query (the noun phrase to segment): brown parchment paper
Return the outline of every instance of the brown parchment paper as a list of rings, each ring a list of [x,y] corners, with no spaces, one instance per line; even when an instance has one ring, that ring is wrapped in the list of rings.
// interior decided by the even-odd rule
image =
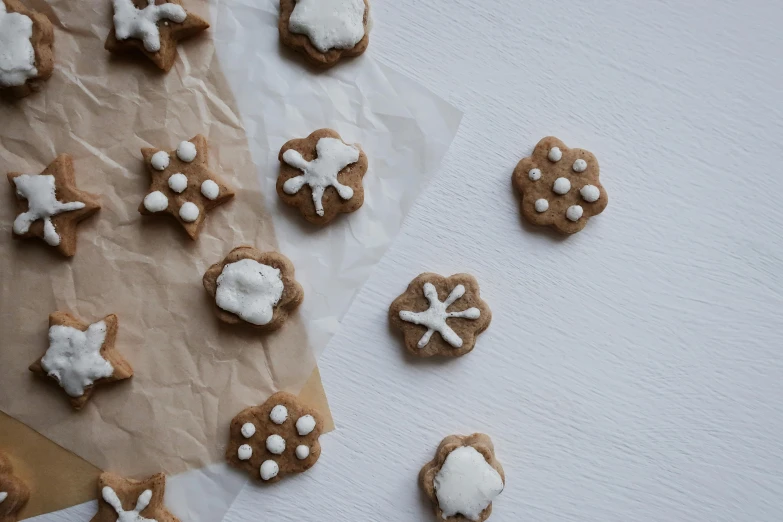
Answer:
[[[259,403],[279,388],[298,392],[316,366],[297,315],[281,331],[265,336],[249,329],[220,327],[200,279],[206,268],[242,242],[263,249],[275,249],[276,241],[270,218],[263,206],[244,131],[232,97],[217,63],[209,33],[180,45],[180,60],[167,76],[142,59],[116,59],[102,48],[111,23],[110,1],[30,0],[26,4],[46,14],[55,25],[56,71],[41,92],[15,103],[0,104],[0,164],[3,171],[39,172],[60,153],[73,155],[78,187],[102,196],[102,210],[80,226],[77,255],[69,261],[39,240],[12,241],[13,195],[8,184],[0,184],[0,257],[2,264],[0,299],[0,409],[97,467],[133,476],[162,471],[172,474],[221,460],[229,420],[245,406]],[[51,382],[33,376],[26,368],[47,348],[47,316],[53,310],[67,311],[91,322],[113,312],[120,318],[117,346],[136,371],[132,380],[99,388],[82,412],[72,411],[63,391]],[[169,149],[201,132],[210,140],[210,166],[237,190],[236,200],[211,212],[198,242],[191,242],[173,219],[142,217],[136,210],[149,184],[138,149],[149,145]],[[207,2],[191,0],[187,9],[209,19]]]

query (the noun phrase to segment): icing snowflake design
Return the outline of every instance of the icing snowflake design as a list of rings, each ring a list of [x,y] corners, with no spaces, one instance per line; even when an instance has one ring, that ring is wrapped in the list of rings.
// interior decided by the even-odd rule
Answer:
[[[110,363],[101,356],[100,351],[104,343],[107,332],[107,326],[104,320],[90,325],[86,331],[82,331],[75,328],[61,325],[52,326],[49,330],[49,340],[50,346],[41,361],[41,365],[48,375],[57,379],[61,386],[70,397],[81,397],[85,392],[85,387],[92,385],[97,379],[110,377],[114,373],[114,369]]]
[[[366,8],[364,0],[297,0],[289,21],[289,30],[294,33],[307,35],[310,41],[318,51],[325,53],[332,49],[351,49],[365,37],[364,16]]]
[[[404,321],[419,325],[427,326],[428,330],[418,342],[418,348],[424,348],[429,342],[434,332],[438,332],[447,343],[456,348],[460,348],[464,342],[459,336],[445,321],[449,318],[463,318],[475,320],[480,317],[480,310],[474,307],[458,312],[447,312],[448,307],[465,295],[465,287],[460,284],[455,287],[445,301],[440,302],[435,285],[426,282],[423,287],[424,294],[430,305],[428,310],[422,312],[400,311],[398,316]]]
[[[117,522],[157,522],[153,519],[149,519],[141,516],[140,513],[149,506],[152,496],[152,491],[148,489],[142,492],[139,496],[134,510],[128,511],[123,509],[122,504],[115,491],[111,487],[107,486],[102,489],[102,498],[114,509],[118,516]]]
[[[28,79],[36,77],[38,72],[35,66],[35,53],[31,41],[33,34],[33,23],[31,18],[20,13],[8,13],[4,2],[0,1],[0,41],[4,45],[0,56],[0,86],[10,87],[23,85]]]
[[[137,9],[132,0],[113,0],[115,35],[118,40],[126,40],[130,37],[142,39],[145,49],[149,52],[158,52],[161,46],[159,29],[157,23],[161,20],[168,20],[178,23],[184,22],[187,17],[185,10],[179,5],[171,3],[156,5],[155,0],[148,0],[148,5],[143,9]]]
[[[346,167],[358,161],[360,156],[359,150],[355,147],[344,144],[341,140],[333,138],[321,138],[316,145],[317,158],[310,162],[306,161],[298,151],[290,149],[284,153],[283,160],[288,164],[303,171],[303,174],[287,180],[283,186],[283,191],[287,194],[292,195],[298,193],[305,184],[311,187],[314,205],[318,216],[324,216],[324,211],[322,199],[326,188],[333,186],[343,200],[350,200],[355,193],[351,187],[341,184],[337,179],[338,174]]]
[[[78,210],[84,208],[85,204],[81,202],[73,202],[63,203],[56,199],[55,177],[51,175],[31,175],[25,174],[14,178],[17,194],[28,201],[28,210],[18,215],[13,223],[13,230],[18,236],[27,233],[32,223],[40,219],[44,220],[44,231],[43,238],[50,246],[56,246],[60,244],[60,237],[51,221],[52,217],[63,212]]]

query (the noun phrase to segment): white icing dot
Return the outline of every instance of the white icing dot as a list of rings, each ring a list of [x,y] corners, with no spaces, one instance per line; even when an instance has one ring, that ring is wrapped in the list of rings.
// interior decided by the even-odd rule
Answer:
[[[282,405],[276,405],[270,413],[270,419],[276,424],[281,425],[287,420],[288,416],[288,411],[286,407]]]
[[[241,433],[245,438],[249,438],[253,436],[256,432],[256,428],[253,424],[248,422],[243,425],[241,429]]]
[[[197,220],[200,212],[198,207],[194,203],[190,202],[186,202],[180,207],[179,214],[180,218],[184,221],[189,223]]]
[[[203,196],[210,200],[215,200],[219,195],[220,190],[218,185],[215,181],[211,180],[205,180],[201,186],[201,192]]]
[[[246,444],[242,444],[238,449],[237,455],[239,459],[244,461],[249,460],[252,456],[253,451],[251,446]]]
[[[529,179],[533,181],[536,181],[540,179],[542,174],[541,173],[540,169],[535,168],[530,170],[529,169],[528,176],[529,174]]]
[[[567,178],[561,177],[555,180],[553,187],[554,192],[560,195],[566,194],[570,191],[571,187],[570,181]]]
[[[260,468],[260,475],[263,480],[269,480],[277,476],[279,472],[279,466],[274,460],[268,460],[263,462]]]
[[[545,199],[542,198],[535,201],[535,210],[540,213],[547,211],[549,207],[549,202]]]
[[[280,435],[274,434],[269,436],[266,440],[266,446],[269,451],[274,454],[279,455],[283,453],[285,449],[286,443],[284,439]]]
[[[304,445],[298,445],[295,451],[296,456],[299,460],[303,460],[307,458],[310,454],[310,450],[308,446]]]
[[[566,212],[566,217],[570,220],[576,222],[582,217],[583,213],[583,208],[578,205],[573,205],[568,208]]]
[[[548,153],[548,157],[550,161],[557,162],[561,160],[562,158],[562,154],[561,150],[557,147],[552,147]]]
[[[577,159],[574,163],[572,167],[573,170],[578,173],[584,172],[587,168],[587,163],[585,160],[581,159]]]
[[[176,152],[177,156],[181,161],[189,163],[193,161],[197,157],[197,152],[196,148],[194,144],[188,141],[182,141],[178,146]]]
[[[586,185],[579,191],[584,200],[588,202],[593,202],[597,201],[600,197],[600,191],[597,186],[591,185]]]
[[[176,173],[169,177],[168,182],[169,187],[176,193],[182,193],[187,189],[188,181],[187,177],[181,173]]]
[[[297,431],[301,437],[309,434],[315,429],[316,425],[316,421],[312,415],[306,415],[299,418],[296,423]]]
[[[152,156],[151,160],[151,164],[153,168],[159,171],[165,170],[169,165],[170,159],[168,153],[164,151],[158,151]]]
[[[154,191],[145,196],[143,203],[146,210],[150,212],[160,212],[164,210],[168,207],[168,199],[162,192],[158,191]]]

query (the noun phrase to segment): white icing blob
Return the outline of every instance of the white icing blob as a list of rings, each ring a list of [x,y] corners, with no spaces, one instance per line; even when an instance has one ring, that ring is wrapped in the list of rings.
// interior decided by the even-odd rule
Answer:
[[[198,206],[191,202],[186,202],[179,208],[179,215],[182,220],[189,223],[195,222],[198,218],[200,213]]]
[[[568,193],[571,188],[571,184],[569,180],[565,177],[561,177],[556,179],[553,185],[553,191],[560,195],[564,195]]]
[[[184,22],[187,16],[185,10],[179,5],[172,3],[167,3],[155,6],[155,0],[148,0],[148,5],[143,9],[137,9],[132,0],[113,0],[114,12],[113,18],[116,38],[121,41],[130,38],[137,38],[143,40],[144,48],[149,52],[158,52],[161,46],[159,29],[157,23],[161,20],[168,20],[178,23]]]
[[[81,202],[75,202],[63,203],[56,199],[56,185],[54,175],[32,175],[24,174],[13,178],[17,193],[21,197],[26,199],[28,203],[28,210],[18,215],[13,224],[13,230],[18,236],[27,233],[32,223],[40,219],[44,220],[43,239],[50,245],[55,246],[59,245],[61,239],[50,218],[61,213],[85,208],[85,204]]]
[[[535,210],[540,213],[547,211],[549,207],[549,202],[545,199],[542,198],[535,201]]]
[[[298,419],[296,423],[296,427],[297,431],[300,436],[304,436],[308,435],[315,429],[316,425],[316,421],[313,416],[308,414],[303,416]]]
[[[557,162],[561,160],[562,158],[562,154],[561,150],[557,147],[552,147],[554,148],[551,148],[548,154],[548,158],[550,161]]]
[[[243,424],[241,428],[241,433],[243,437],[248,438],[252,437],[255,433],[256,432],[256,428],[253,424],[248,422],[248,423]]]
[[[435,477],[434,486],[438,503],[444,519],[460,514],[473,521],[478,521],[482,512],[503,490],[504,486],[502,476],[486,460],[483,455],[471,446],[464,446],[456,449],[449,454],[440,470]]]
[[[247,322],[257,325],[266,325],[272,321],[274,313],[274,307],[282,297],[284,286],[279,269],[263,264],[251,259],[243,259],[238,262],[227,264],[218,278],[217,283],[216,303],[222,309],[235,314]]]
[[[287,420],[288,416],[288,411],[286,407],[282,405],[277,405],[270,411],[270,420],[276,424],[281,425]]]
[[[542,175],[540,169],[535,168],[530,170],[529,169],[528,175],[530,180],[534,181],[538,181],[541,177]]]
[[[331,185],[335,188],[342,199],[349,200],[353,197],[353,189],[340,183],[337,179],[339,172],[349,165],[358,162],[360,155],[359,150],[355,147],[345,144],[340,140],[333,138],[321,138],[316,145],[317,158],[311,162],[306,161],[298,151],[290,149],[284,153],[283,160],[288,164],[303,171],[304,174],[288,179],[283,186],[283,191],[287,194],[292,195],[298,193],[305,184],[310,185],[317,215],[324,216],[322,198],[326,189]],[[297,7],[301,4],[297,3]]]
[[[132,511],[125,511],[122,506],[122,503],[113,488],[106,486],[102,490],[102,497],[114,510],[118,516],[117,522],[157,522],[154,520],[143,517],[139,514],[148,507],[152,497],[152,491],[148,489],[142,492],[137,499],[135,507]]]
[[[275,461],[271,460],[267,460],[262,463],[260,470],[260,475],[263,480],[269,480],[277,476],[279,472],[279,466]]]
[[[591,185],[586,185],[579,191],[583,199],[588,202],[593,202],[597,201],[600,197],[600,191],[597,186]]]
[[[587,163],[585,160],[581,159],[577,159],[574,163],[572,167],[573,171],[580,173],[584,172],[587,168]]]
[[[423,285],[424,294],[429,302],[429,309],[423,312],[399,311],[399,317],[404,321],[419,325],[427,326],[428,330],[418,342],[418,348],[423,348],[428,344],[434,332],[438,332],[444,340],[452,346],[458,348],[462,346],[463,341],[453,329],[447,325],[446,318],[464,318],[474,320],[480,318],[480,310],[474,307],[458,312],[447,312],[447,308],[465,294],[465,286],[457,285],[444,302],[440,301],[435,286],[428,282]]]
[[[151,158],[151,164],[153,168],[159,171],[163,171],[168,167],[170,162],[170,158],[168,153],[164,151],[157,151]]]
[[[167,209],[169,203],[167,197],[160,191],[154,191],[145,196],[143,203],[146,210],[153,213],[160,212]]]
[[[35,63],[35,52],[31,42],[33,31],[33,23],[31,18],[20,13],[8,13],[4,2],[0,1],[0,87],[20,86],[25,84],[27,80],[36,77],[38,73]]]
[[[310,449],[308,446],[304,445],[298,445],[295,451],[296,456],[299,460],[303,460],[310,456]]]
[[[8,493],[6,492],[0,492],[0,504],[5,501],[8,496]],[[298,449],[297,447],[297,453],[298,451],[299,447]]]
[[[180,193],[184,192],[187,188],[188,184],[188,179],[184,174],[180,173],[176,173],[169,177],[168,182],[169,187],[176,193]]]
[[[106,338],[107,326],[103,320],[90,325],[86,331],[82,331],[75,328],[61,325],[55,325],[49,328],[49,347],[41,360],[41,366],[48,375],[55,378],[70,397],[81,397],[84,393],[86,387],[93,385],[96,380],[110,377],[115,370],[110,363],[100,355],[100,351]]]
[[[203,196],[210,200],[214,200],[218,198],[220,190],[218,185],[215,181],[207,179],[203,182],[200,189]]]
[[[252,456],[253,451],[251,446],[247,444],[243,444],[238,448],[237,452],[237,456],[240,460],[244,461],[249,460]]]
[[[566,217],[570,220],[574,222],[578,221],[583,215],[583,208],[578,205],[573,205],[568,208],[566,212]]]
[[[282,454],[285,450],[286,444],[285,440],[280,435],[274,434],[267,437],[266,442],[266,446],[267,450],[274,454],[278,455]]]
[[[178,158],[182,161],[188,163],[192,162],[196,158],[197,154],[197,150],[195,145],[191,142],[187,141],[182,141],[178,146],[176,152]]]
[[[331,49],[350,49],[355,47],[365,36],[364,17],[366,7],[363,0],[297,0],[289,22],[289,30],[294,33],[307,35],[313,46],[324,54]]]

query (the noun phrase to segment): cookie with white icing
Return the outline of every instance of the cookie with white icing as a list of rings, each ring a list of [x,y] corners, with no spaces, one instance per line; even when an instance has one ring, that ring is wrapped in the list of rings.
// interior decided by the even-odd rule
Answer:
[[[0,0],[0,92],[11,98],[19,98],[24,97],[41,88],[44,81],[51,77],[54,67],[54,58],[53,51],[54,33],[52,24],[44,15],[27,8],[18,0]]]
[[[128,479],[112,473],[102,473],[98,481],[98,511],[90,522],[181,522],[164,505],[166,475],[160,473],[143,480]]]
[[[9,182],[16,197],[16,215],[12,228],[13,235],[15,239],[38,237],[57,249],[62,255],[70,257],[75,254],[77,245],[77,224],[96,213],[100,208],[98,196],[76,189],[73,161],[70,155],[63,154],[57,157],[41,174],[30,174],[13,172],[7,175]]]
[[[413,355],[423,357],[438,355],[453,357],[461,356],[471,351],[475,346],[477,336],[489,326],[491,319],[491,311],[486,302],[481,299],[478,283],[474,277],[468,274],[458,274],[447,277],[432,273],[423,273],[411,282],[406,291],[393,302],[389,310],[389,318],[392,325],[402,331],[406,348]]]
[[[56,312],[49,315],[48,347],[44,355],[30,366],[30,371],[43,376],[47,376],[57,383],[67,395],[74,409],[80,410],[84,407],[97,386],[127,379],[133,376],[132,368],[115,347],[118,328],[118,320],[116,315],[108,315],[99,321],[89,324],[63,312]]]
[[[329,129],[322,129],[314,132],[306,138],[291,140],[283,145],[279,154],[281,166],[276,188],[279,196],[284,203],[298,208],[306,220],[317,225],[324,225],[330,222],[340,214],[354,212],[360,208],[364,201],[363,178],[368,169],[368,158],[359,145],[345,144],[337,132]]]
[[[594,155],[583,149],[569,148],[561,141],[554,137],[546,137],[537,144],[532,155],[520,161],[513,174],[514,186],[521,195],[521,210],[524,217],[530,222],[536,225],[551,226],[563,233],[571,234],[581,231],[586,225],[589,219],[603,212],[608,203],[608,196],[599,179],[599,165]]]
[[[435,458],[422,468],[419,475],[419,482],[426,495],[432,501],[437,520],[452,522],[485,522],[492,512],[492,502],[505,488],[505,477],[503,469],[495,456],[493,443],[487,435],[478,433],[468,436],[451,435],[445,438],[438,447]]]
[[[278,26],[281,43],[305,55],[312,64],[322,67],[331,67],[345,57],[354,57],[363,54],[369,45],[370,4],[368,0],[280,0],[280,16]]]
[[[290,315],[303,301],[304,291],[295,278],[295,268],[288,258],[278,252],[262,252],[250,246],[241,246],[232,250],[222,261],[211,266],[203,276],[203,284],[207,292],[215,299],[215,312],[219,319],[228,324],[246,324],[263,331],[271,331],[281,328]]]
[[[185,10],[181,0],[113,0],[113,27],[105,43],[105,49],[114,53],[141,53],[151,60],[157,67],[166,72],[171,69],[177,58],[177,46],[179,41],[196,35],[209,28],[209,23],[200,17]]]
[[[247,408],[234,417],[230,426],[230,437],[226,452],[226,457],[229,463],[248,472],[250,476],[265,483],[273,483],[292,473],[301,473],[311,468],[319,458],[321,451],[319,440],[323,427],[323,421],[318,412],[302,404],[296,396],[283,392],[278,392],[261,405]]]
[[[235,195],[233,190],[216,174],[209,168],[207,139],[200,134],[190,140],[180,142],[176,149],[169,151],[153,148],[145,148],[141,150],[146,168],[151,178],[150,188],[139,206],[139,212],[144,215],[169,215],[179,222],[191,239],[196,240],[203,226],[208,212],[232,199]]]
[[[20,513],[27,503],[30,496],[30,491],[27,485],[21,479],[14,475],[12,463],[6,454],[0,451],[0,522],[15,522],[19,519]]]

